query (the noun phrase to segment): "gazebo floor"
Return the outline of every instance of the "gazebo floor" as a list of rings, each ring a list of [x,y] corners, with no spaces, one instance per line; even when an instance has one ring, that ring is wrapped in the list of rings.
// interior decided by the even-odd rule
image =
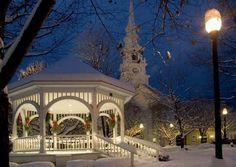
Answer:
[[[10,153],[10,161],[13,162],[20,163],[18,164],[24,163],[38,161],[50,161],[56,164],[57,167],[64,167],[66,166],[66,162],[70,160],[83,159],[95,160],[102,157],[102,154],[98,152],[92,151],[48,151],[47,153],[29,152],[24,152]]]

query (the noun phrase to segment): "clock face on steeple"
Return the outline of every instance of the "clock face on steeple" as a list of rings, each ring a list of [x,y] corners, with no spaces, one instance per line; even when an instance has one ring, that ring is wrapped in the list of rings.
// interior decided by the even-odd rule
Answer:
[[[140,72],[139,68],[135,67],[132,69],[133,74],[134,73],[139,73]]]
[[[133,53],[132,55],[132,59],[133,61],[137,61],[138,60],[138,56]]]

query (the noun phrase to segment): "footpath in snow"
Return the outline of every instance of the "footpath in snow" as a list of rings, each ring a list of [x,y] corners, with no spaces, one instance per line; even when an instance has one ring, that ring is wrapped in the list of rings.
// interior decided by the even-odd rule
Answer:
[[[175,147],[169,148],[167,149],[170,156],[170,160],[166,162],[161,162],[156,159],[136,157],[135,162],[135,167],[236,167],[236,145],[235,147],[231,147],[227,145],[223,145],[223,153],[224,159],[222,160],[217,159],[214,157],[215,153],[214,145],[212,144],[203,144],[198,146],[189,148],[188,150],[180,150],[180,148]]]

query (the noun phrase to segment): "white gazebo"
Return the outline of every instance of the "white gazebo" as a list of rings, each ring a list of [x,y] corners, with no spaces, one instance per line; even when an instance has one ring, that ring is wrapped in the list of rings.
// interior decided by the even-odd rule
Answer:
[[[43,71],[9,85],[9,96],[11,100],[13,109],[13,130],[12,134],[13,148],[13,152],[17,152],[38,151],[42,153],[50,151],[70,150],[93,149],[97,144],[99,132],[98,121],[100,117],[106,117],[112,125],[112,141],[120,140],[124,141],[124,105],[132,96],[134,92],[133,87],[119,80],[107,76],[97,71],[81,61],[77,57],[69,56],[57,62]],[[58,134],[58,130],[61,124],[66,120],[71,120],[73,119],[78,120],[84,128],[85,134],[67,135]],[[32,134],[31,130],[33,121],[39,126],[38,134]],[[47,127],[51,133],[47,135]]]

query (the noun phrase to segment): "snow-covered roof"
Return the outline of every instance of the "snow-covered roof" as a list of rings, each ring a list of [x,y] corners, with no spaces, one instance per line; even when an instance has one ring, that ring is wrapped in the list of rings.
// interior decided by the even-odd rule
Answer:
[[[9,86],[9,90],[20,87],[26,84],[34,82],[46,83],[51,82],[55,83],[64,82],[62,83],[71,82],[86,82],[84,83],[92,82],[90,83],[97,82],[101,82],[112,85],[113,86],[118,87],[127,91],[133,92],[135,91],[133,86],[127,83],[125,83],[117,79],[107,76],[96,70],[90,66],[81,61],[78,57],[74,56],[69,56],[64,58],[53,64],[41,72],[39,73],[15,82],[10,84]]]

